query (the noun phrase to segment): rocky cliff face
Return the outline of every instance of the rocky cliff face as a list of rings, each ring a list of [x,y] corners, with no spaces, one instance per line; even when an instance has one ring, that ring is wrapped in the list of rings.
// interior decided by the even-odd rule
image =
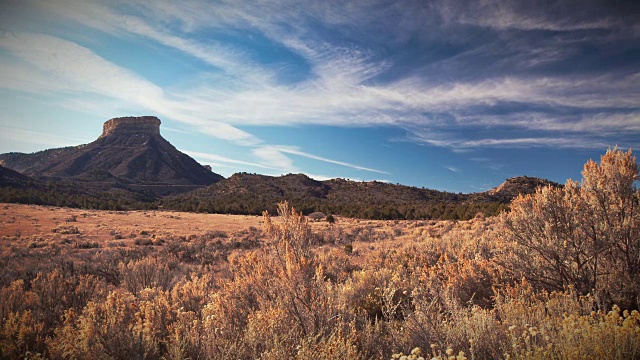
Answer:
[[[111,119],[104,123],[102,136],[90,144],[58,149],[52,149],[32,154],[12,153],[0,155],[0,161],[4,162],[4,166],[34,177],[51,177],[93,181],[97,172],[107,173],[128,183],[149,186],[193,186],[208,185],[221,180],[221,176],[210,171],[185,154],[178,150],[160,135],[160,120],[153,116],[143,116],[139,117],[123,117]]]
[[[123,135],[137,133],[142,133],[150,135],[160,135],[160,130],[161,120],[154,116],[143,116],[139,117],[124,117],[114,118],[106,121],[103,126],[103,132],[100,138],[112,135]]]

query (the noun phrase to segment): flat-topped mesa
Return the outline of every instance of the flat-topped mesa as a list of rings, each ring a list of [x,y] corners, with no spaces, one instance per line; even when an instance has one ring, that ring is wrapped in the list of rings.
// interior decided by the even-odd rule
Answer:
[[[103,128],[103,132],[100,138],[115,134],[124,134],[141,133],[153,135],[160,135],[160,126],[161,122],[156,116],[142,116],[138,117],[120,117],[111,119],[105,122]]]

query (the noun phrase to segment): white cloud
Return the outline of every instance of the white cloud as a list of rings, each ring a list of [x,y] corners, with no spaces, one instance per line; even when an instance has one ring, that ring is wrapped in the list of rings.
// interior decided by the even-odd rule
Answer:
[[[8,34],[4,33],[0,39],[0,47],[13,55],[22,59],[48,75],[55,77],[62,84],[52,83],[53,89],[65,88],[72,91],[90,92],[131,101],[148,108],[153,107],[162,102],[163,94],[162,89],[136,75],[109,62],[98,56],[89,50],[74,43],[51,36],[39,34],[20,33]],[[39,82],[32,76],[28,76],[26,81]],[[44,85],[41,80],[38,85]]]
[[[63,136],[12,127],[2,126],[0,133],[0,138],[5,142],[11,141],[12,142],[20,142],[32,144],[42,145],[48,148],[55,147],[61,147],[74,146],[90,142],[89,140]]]

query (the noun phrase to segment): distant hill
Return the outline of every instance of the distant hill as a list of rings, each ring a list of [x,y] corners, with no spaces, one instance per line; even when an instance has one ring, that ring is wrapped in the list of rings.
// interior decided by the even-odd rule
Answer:
[[[535,178],[512,178],[499,187],[488,192],[469,194],[457,194],[421,188],[377,182],[357,182],[341,179],[317,181],[302,174],[293,174],[277,177],[244,173],[237,173],[226,179],[206,187],[191,192],[165,198],[161,202],[165,208],[187,211],[244,214],[259,214],[264,210],[275,212],[277,203],[286,200],[299,210],[307,214],[315,211],[352,217],[380,219],[468,219],[481,212],[487,215],[494,215],[506,208],[508,203],[520,193],[526,194],[534,192],[537,187],[555,183]]]
[[[510,201],[520,194],[530,194],[535,192],[537,188],[546,186],[559,187],[564,185],[544,179],[537,178],[537,177],[520,176],[510,178],[497,187],[486,192],[487,194],[503,201]]]
[[[105,122],[102,135],[96,140],[86,145],[45,150],[31,154],[17,153],[0,154],[0,164],[26,175],[38,178],[58,178],[90,182],[102,181],[112,183],[122,182],[142,190],[162,189],[159,192],[170,193],[170,187],[182,188],[178,191],[190,190],[197,187],[212,184],[224,178],[202,166],[189,156],[179,151],[160,135],[160,120],[152,116],[115,118]]]
[[[25,188],[33,185],[34,181],[31,178],[11,169],[1,166],[0,167],[0,187],[8,187]]]

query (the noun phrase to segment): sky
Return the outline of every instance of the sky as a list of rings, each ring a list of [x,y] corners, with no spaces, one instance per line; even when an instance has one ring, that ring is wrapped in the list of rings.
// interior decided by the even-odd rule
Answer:
[[[636,1],[465,1],[453,0],[275,1],[65,0],[0,0],[0,152],[27,152],[91,142],[101,134],[103,122],[113,117],[153,115],[162,119],[161,134],[176,147],[225,177],[241,172],[275,175],[302,172],[316,179],[345,178],[360,181],[373,180],[464,193],[485,191],[514,176],[535,176],[563,183],[568,177],[578,181],[585,161],[596,160],[610,147],[640,149],[640,4]]]

